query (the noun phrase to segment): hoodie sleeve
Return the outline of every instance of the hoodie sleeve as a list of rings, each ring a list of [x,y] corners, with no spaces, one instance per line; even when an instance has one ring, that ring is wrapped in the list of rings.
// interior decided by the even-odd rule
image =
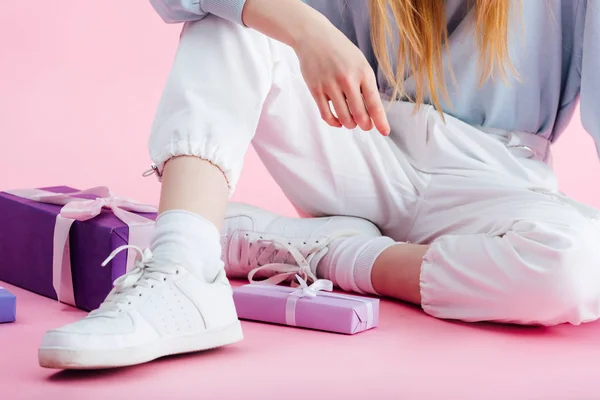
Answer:
[[[155,10],[166,23],[177,23],[189,21],[202,20],[207,14],[212,14],[239,24],[243,26],[242,17],[242,13],[246,0],[148,0]]]
[[[597,7],[598,4],[589,4],[585,0],[583,4],[588,5],[585,9],[585,25],[583,41],[583,50],[580,59],[581,65],[581,95],[580,99],[581,117],[583,125],[587,132],[595,139],[596,145],[600,155],[600,7]]]

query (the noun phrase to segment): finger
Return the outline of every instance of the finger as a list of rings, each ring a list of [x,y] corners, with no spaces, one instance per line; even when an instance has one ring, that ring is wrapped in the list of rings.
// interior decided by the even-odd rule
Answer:
[[[327,93],[329,97],[333,103],[336,115],[341,124],[348,129],[353,129],[357,126],[348,107],[348,104],[344,95],[342,91],[338,89],[335,89],[328,93]]]
[[[355,87],[344,94],[347,100],[351,114],[354,120],[362,130],[369,131],[373,128],[373,124],[370,116],[366,108],[365,103],[359,89]]]
[[[322,93],[313,93],[313,97],[315,100],[321,115],[321,118],[329,125],[333,127],[342,127],[342,125],[338,119],[334,116],[331,110],[328,98]]]
[[[383,135],[387,136],[390,132],[390,128],[380,95],[374,77],[366,78],[361,87],[362,95],[368,112],[378,131]]]

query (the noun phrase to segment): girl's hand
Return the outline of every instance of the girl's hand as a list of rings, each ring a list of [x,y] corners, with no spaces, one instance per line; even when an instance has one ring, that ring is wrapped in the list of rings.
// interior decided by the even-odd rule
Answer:
[[[379,94],[374,73],[361,51],[321,14],[299,0],[246,0],[243,13],[243,20],[245,24],[273,38],[291,46],[299,57],[304,78],[319,108],[323,119],[331,126],[353,129],[358,125],[362,130],[370,130],[374,125],[381,134],[389,135],[390,127]],[[330,100],[333,104],[337,118],[332,112],[329,105]]]
[[[336,28],[327,21],[327,24],[322,24],[303,40],[298,42],[294,48],[300,60],[303,76],[319,108],[322,117],[330,126],[352,129],[358,126],[363,130],[368,131],[375,127],[383,135],[389,135],[390,129],[378,89],[374,72],[361,51]],[[330,107],[331,100],[335,111],[335,116]]]

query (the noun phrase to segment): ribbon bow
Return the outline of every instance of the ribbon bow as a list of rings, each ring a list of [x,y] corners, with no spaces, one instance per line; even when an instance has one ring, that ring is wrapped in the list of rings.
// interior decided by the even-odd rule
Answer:
[[[48,203],[56,204],[65,206],[61,210],[60,215],[65,218],[69,218],[80,221],[85,221],[98,216],[104,207],[110,209],[121,221],[135,224],[137,222],[146,224],[148,219],[133,212],[149,213],[158,211],[155,207],[126,198],[114,196],[107,187],[97,187],[90,189],[68,194],[58,194],[42,195],[32,200]],[[84,199],[73,196],[90,195],[99,196],[94,199]]]
[[[316,297],[320,291],[327,291],[329,292],[333,290],[333,285],[332,281],[324,279],[319,279],[315,281],[309,286],[305,280],[300,276],[296,274],[296,278],[299,283],[299,287],[295,291],[291,293],[291,296],[302,297]]]
[[[135,212],[144,213],[158,212],[155,207],[126,198],[114,196],[108,187],[101,186],[71,193],[56,193],[39,189],[28,189],[9,191],[5,193],[39,202],[64,206],[57,217],[54,234],[53,269],[53,284],[58,300],[66,304],[75,305],[69,246],[69,234],[72,224],[76,221],[84,221],[94,218],[100,214],[103,208],[109,208],[114,215],[129,227],[129,244],[134,244],[140,247],[145,247],[149,241],[154,222],[148,218],[135,214]],[[127,271],[132,268],[136,260],[136,252],[130,251],[127,257]],[[79,197],[87,195],[95,196],[94,200]]]
[[[296,326],[296,306],[299,299],[303,297],[309,297],[314,298],[322,291],[333,291],[333,285],[332,281],[321,279],[316,280],[309,286],[305,280],[297,274],[296,277],[300,285],[295,291],[291,292],[287,299],[285,311],[286,320],[286,324],[293,326]]]

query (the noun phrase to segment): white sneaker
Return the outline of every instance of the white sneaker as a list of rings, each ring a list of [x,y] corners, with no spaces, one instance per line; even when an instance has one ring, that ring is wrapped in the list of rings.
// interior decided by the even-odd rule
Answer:
[[[205,282],[180,266],[153,265],[151,251],[136,248],[142,256],[135,269],[116,280],[114,288],[100,307],[79,321],[46,333],[39,349],[39,362],[42,367],[64,369],[91,369],[119,367],[143,363],[165,356],[211,349],[240,341],[243,337],[241,326],[238,320],[232,297],[232,289],[223,271],[214,282]],[[105,264],[120,251],[133,246],[124,246],[114,251]]]
[[[277,284],[287,280],[293,280],[296,274],[308,282],[317,280],[316,271],[319,261],[325,256],[332,241],[339,238],[352,236],[373,237],[381,236],[379,229],[371,222],[361,218],[340,216],[316,218],[287,218],[249,205],[238,203],[229,203],[221,234],[222,256],[228,278],[248,278],[252,283],[256,274],[269,278],[261,282]]]

